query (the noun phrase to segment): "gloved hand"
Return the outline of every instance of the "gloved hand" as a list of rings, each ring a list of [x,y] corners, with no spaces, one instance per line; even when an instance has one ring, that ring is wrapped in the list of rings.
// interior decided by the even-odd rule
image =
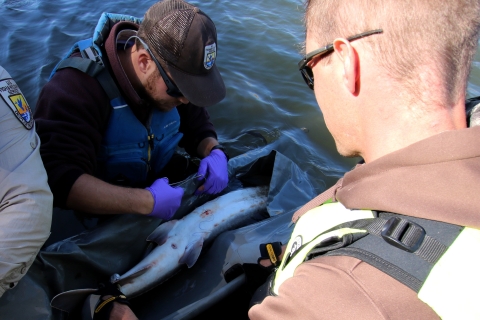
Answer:
[[[160,178],[155,181],[151,186],[145,189],[150,191],[153,197],[154,201],[154,206],[152,212],[148,215],[163,219],[164,220],[170,220],[174,214],[180,206],[184,191],[181,187],[171,187],[168,183],[168,178]]]
[[[215,194],[220,192],[226,187],[228,183],[228,179],[227,158],[223,151],[219,150],[212,150],[210,154],[201,161],[198,172],[199,180],[206,179],[204,185],[203,192],[197,190],[196,194],[205,193],[211,194]]]

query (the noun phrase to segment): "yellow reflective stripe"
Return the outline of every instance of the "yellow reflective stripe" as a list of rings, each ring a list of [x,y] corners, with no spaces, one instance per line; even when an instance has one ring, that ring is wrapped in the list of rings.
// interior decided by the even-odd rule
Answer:
[[[330,203],[324,204],[305,213],[296,223],[291,239],[297,235],[301,235],[303,243],[309,242],[316,238],[320,234],[340,224],[351,221],[369,218],[373,218],[373,213],[369,210],[352,210],[345,208],[339,201],[334,203]],[[291,249],[287,245],[287,250]]]
[[[426,303],[443,319],[480,319],[480,303],[478,290],[480,289],[480,230],[477,229],[465,228],[446,252],[435,265],[417,296]]]
[[[339,202],[333,203],[326,203],[305,213],[297,222],[287,245],[284,257],[291,251],[293,245],[299,235],[302,240],[302,244],[309,243],[299,252],[293,257],[285,267],[285,259],[283,259],[281,264],[276,273],[272,289],[275,294],[278,294],[278,289],[285,280],[293,276],[296,267],[302,263],[309,252],[319,243],[329,237],[335,236],[342,237],[347,233],[366,232],[363,230],[351,229],[347,228],[332,231],[328,233],[321,235],[323,232],[343,223],[362,219],[375,218],[371,210],[351,210],[346,208]]]

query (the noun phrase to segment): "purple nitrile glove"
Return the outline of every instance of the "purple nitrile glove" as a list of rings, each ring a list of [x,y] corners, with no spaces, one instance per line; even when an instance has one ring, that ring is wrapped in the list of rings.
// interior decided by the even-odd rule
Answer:
[[[204,186],[203,192],[197,190],[196,194],[205,193],[211,194],[215,194],[220,192],[226,187],[228,183],[228,179],[227,158],[225,154],[220,150],[212,150],[210,154],[201,161],[198,172],[199,180],[206,179]]]
[[[171,187],[168,183],[168,178],[160,178],[155,181],[151,186],[146,188],[152,195],[154,200],[154,204],[152,212],[147,215],[166,220],[170,220],[174,214],[180,206],[184,191],[181,187]]]

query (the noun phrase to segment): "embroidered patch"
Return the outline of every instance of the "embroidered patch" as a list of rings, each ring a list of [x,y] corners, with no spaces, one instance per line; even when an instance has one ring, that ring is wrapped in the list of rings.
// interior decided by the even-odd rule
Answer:
[[[212,68],[215,62],[216,56],[216,44],[214,43],[205,47],[204,64],[204,66],[207,70]]]
[[[4,79],[0,80],[0,95],[5,102],[10,108],[15,115],[22,124],[29,130],[33,128],[34,122],[31,110],[27,102],[20,89],[14,80],[10,78],[11,79]]]

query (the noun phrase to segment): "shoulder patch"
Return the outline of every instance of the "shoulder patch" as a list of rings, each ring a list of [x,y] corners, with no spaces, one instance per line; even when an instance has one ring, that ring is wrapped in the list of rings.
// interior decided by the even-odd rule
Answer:
[[[34,122],[32,113],[30,108],[19,87],[13,79],[9,78],[10,79],[0,79],[0,95],[5,102],[10,108],[19,121],[29,130],[33,128]]]

